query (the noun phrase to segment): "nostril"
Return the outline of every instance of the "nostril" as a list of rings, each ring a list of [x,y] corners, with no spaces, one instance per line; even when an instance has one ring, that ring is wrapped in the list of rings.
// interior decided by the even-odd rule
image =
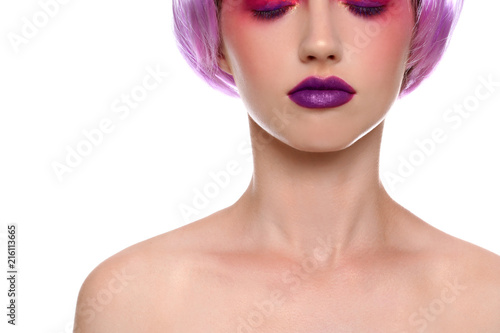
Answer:
[[[311,55],[307,56],[308,61],[309,60],[313,60],[316,59],[316,56]],[[330,55],[326,58],[332,60],[336,59],[335,55]]]

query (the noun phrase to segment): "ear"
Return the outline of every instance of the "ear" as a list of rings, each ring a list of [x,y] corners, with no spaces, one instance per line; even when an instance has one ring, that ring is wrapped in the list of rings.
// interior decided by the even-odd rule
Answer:
[[[218,51],[218,66],[225,72],[230,75],[233,75],[232,72],[231,66],[226,55],[226,51],[225,46],[223,42],[222,41]]]

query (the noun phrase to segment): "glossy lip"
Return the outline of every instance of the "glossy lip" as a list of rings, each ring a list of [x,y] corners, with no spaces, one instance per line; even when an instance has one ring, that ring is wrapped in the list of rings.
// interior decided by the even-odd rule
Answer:
[[[341,79],[335,76],[331,76],[324,79],[315,76],[311,76],[303,80],[288,93],[289,98],[294,102],[299,105],[306,108],[328,108],[337,107],[347,103],[351,100],[356,92],[351,86]]]

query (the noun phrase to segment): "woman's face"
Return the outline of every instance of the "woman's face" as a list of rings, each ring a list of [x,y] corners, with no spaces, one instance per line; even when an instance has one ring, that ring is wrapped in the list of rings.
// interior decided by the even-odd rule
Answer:
[[[351,145],[381,122],[399,93],[408,55],[414,20],[411,0],[223,0],[219,21],[222,38],[220,67],[233,76],[239,92],[252,120],[267,132],[290,146],[303,151],[320,152],[341,150]],[[322,78],[333,76],[340,78],[354,89],[348,96],[347,103],[334,107],[307,107],[296,103],[287,95],[298,83],[311,76]],[[317,98],[309,96],[313,103]]]

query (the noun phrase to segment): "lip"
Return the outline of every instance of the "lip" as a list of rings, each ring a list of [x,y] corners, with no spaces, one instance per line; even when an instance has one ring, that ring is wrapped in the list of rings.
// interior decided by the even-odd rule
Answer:
[[[310,76],[302,81],[288,93],[289,98],[294,102],[299,105],[306,108],[331,108],[343,105],[349,102],[353,97],[356,92],[351,86],[341,79],[335,76],[331,76],[323,79],[315,76]]]

